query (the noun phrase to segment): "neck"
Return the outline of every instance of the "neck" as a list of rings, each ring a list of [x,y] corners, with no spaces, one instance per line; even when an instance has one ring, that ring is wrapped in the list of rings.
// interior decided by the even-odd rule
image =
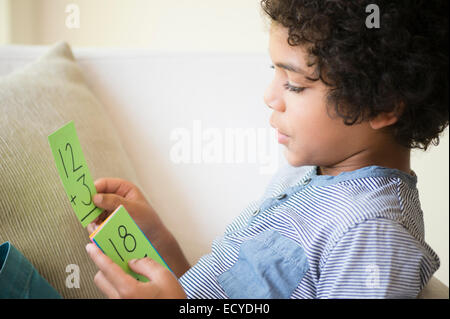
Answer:
[[[340,161],[331,165],[323,166],[319,166],[318,171],[318,175],[329,175],[334,176],[338,175],[342,172],[349,171],[353,171],[368,166],[374,165],[401,170],[406,173],[412,175],[410,165],[410,149],[401,146],[395,143],[392,142],[380,144],[380,148],[375,146],[360,150]]]

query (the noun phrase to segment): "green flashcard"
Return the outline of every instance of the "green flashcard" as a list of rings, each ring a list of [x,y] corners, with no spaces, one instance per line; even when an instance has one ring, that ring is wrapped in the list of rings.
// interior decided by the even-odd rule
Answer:
[[[128,213],[124,206],[120,205],[90,236],[91,240],[110,258],[124,270],[124,271],[140,281],[145,282],[149,280],[146,277],[132,272],[128,265],[128,261],[132,259],[138,259],[148,257],[156,261],[171,271],[168,266],[153,246]]]
[[[95,219],[103,210],[95,206],[92,200],[93,195],[97,193],[94,183],[86,163],[76,131],[73,120],[53,133],[48,136],[48,140],[53,154],[58,172],[69,200],[75,212],[83,227],[85,227]]]

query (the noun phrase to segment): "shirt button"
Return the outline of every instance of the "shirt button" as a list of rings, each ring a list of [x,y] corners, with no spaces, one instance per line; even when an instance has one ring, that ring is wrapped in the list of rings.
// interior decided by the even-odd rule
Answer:
[[[259,214],[260,210],[259,208],[251,213],[253,214],[251,215],[255,216]]]
[[[281,194],[277,196],[276,199],[280,200],[286,197],[288,195],[286,194]]]

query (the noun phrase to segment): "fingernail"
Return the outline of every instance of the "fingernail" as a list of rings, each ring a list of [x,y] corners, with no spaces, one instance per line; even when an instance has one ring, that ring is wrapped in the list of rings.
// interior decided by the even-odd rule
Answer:
[[[92,248],[91,244],[92,245],[93,244],[89,243],[85,246],[87,252],[90,253],[90,252]]]
[[[94,203],[96,204],[100,204],[102,201],[103,196],[99,194],[95,194],[93,198]]]
[[[128,262],[131,264],[132,264],[136,263],[137,259],[132,259]]]

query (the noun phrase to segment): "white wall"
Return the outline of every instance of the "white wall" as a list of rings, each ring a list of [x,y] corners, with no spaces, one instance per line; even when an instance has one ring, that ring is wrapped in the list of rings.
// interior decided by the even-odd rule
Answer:
[[[432,146],[426,151],[418,150],[412,151],[411,162],[411,166],[418,176],[418,181],[417,186],[419,190],[419,195],[423,212],[425,227],[425,237],[426,241],[435,251],[439,255],[441,263],[440,269],[434,275],[448,286],[449,284],[449,129],[447,128],[444,133],[438,146]]]
[[[260,18],[259,0],[93,0],[11,0],[13,24],[11,42],[30,44],[50,44],[62,39],[77,47],[92,46],[144,47],[159,51],[222,51],[253,52],[266,50],[267,36]],[[71,13],[65,13],[68,4],[75,4],[79,10],[79,28],[68,28],[65,21]]]
[[[0,0],[0,44],[10,43],[10,7],[9,0]]]
[[[173,51],[177,52],[200,51],[235,52],[239,53],[252,52],[267,52],[268,35],[266,25],[261,17],[258,0],[84,0],[0,0],[0,43],[43,44],[50,44],[63,39],[76,47],[143,47],[158,51]],[[435,275],[448,285],[449,263],[449,220],[448,216],[449,212],[449,140],[447,131],[438,147],[432,146],[427,152],[417,151],[412,152],[412,167],[418,176],[418,186],[424,213],[426,240],[441,258],[441,267]],[[69,14],[65,11],[68,4],[75,4],[79,7],[80,28],[67,28],[66,21]]]

